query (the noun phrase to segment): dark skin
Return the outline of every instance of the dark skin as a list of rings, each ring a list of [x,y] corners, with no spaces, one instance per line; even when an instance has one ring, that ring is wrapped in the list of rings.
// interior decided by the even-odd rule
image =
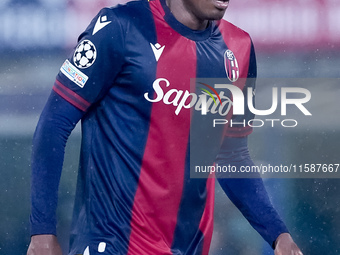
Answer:
[[[194,30],[202,30],[206,28],[208,24],[209,20],[220,20],[224,15],[229,2],[229,0],[223,0],[219,1],[215,0],[166,0],[167,4],[169,8],[178,21],[190,28]]]
[[[224,15],[229,3],[229,0],[166,0],[167,4],[169,8],[178,21],[190,28],[194,30],[203,30],[207,27],[210,20],[220,20]],[[56,236],[52,235],[37,235],[31,237],[31,242],[26,255],[62,255],[62,252]],[[290,233],[283,233],[277,238],[276,242],[275,255],[302,255],[302,253],[291,237]]]
[[[62,255],[62,251],[57,239],[57,237],[53,235],[36,235],[31,237],[31,241],[27,252],[27,255]]]

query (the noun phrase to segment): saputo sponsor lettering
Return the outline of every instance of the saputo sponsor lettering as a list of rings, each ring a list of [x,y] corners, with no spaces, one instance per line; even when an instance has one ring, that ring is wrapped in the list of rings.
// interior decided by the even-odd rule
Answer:
[[[147,101],[154,103],[162,101],[164,104],[171,105],[175,107],[175,114],[178,116],[183,109],[189,109],[193,107],[198,111],[201,111],[203,115],[208,112],[222,116],[226,116],[229,112],[231,108],[232,102],[225,94],[222,90],[218,95],[216,91],[210,92],[206,89],[202,89],[202,94],[198,95],[192,92],[175,89],[171,89],[165,93],[164,92],[163,88],[171,85],[167,79],[163,78],[157,78],[153,83],[153,88],[154,92],[150,93],[145,93],[144,96]],[[211,86],[202,83],[202,85],[207,87],[212,88]],[[207,96],[211,96],[208,99]]]

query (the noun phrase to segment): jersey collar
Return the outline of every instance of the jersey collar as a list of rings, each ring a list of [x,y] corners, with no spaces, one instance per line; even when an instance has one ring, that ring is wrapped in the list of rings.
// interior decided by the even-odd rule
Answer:
[[[166,0],[160,0],[162,6],[165,13],[164,19],[170,26],[173,29],[183,36],[188,38],[188,39],[196,41],[200,41],[208,39],[212,32],[212,22],[209,22],[209,26],[204,30],[193,30],[179,22],[174,16],[166,4]]]

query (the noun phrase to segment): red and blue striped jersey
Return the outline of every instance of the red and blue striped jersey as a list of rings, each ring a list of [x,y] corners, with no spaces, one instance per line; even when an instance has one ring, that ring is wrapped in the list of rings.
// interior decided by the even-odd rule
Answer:
[[[100,254],[104,250],[110,254],[208,254],[213,227],[214,178],[190,178],[190,143],[191,115],[200,100],[192,94],[191,84],[194,78],[227,78],[243,91],[255,84],[241,78],[255,78],[256,66],[253,46],[248,34],[226,21],[211,21],[205,30],[195,32],[177,21],[166,5],[164,0],[146,1],[142,0],[101,10],[78,40],[79,44],[61,68],[53,88],[60,96],[85,113],[82,119],[82,147],[72,230],[70,254]],[[251,133],[251,127],[229,127],[218,132],[218,138],[221,142],[224,135],[242,137]],[[203,132],[215,132],[211,122]],[[216,148],[206,148],[210,151],[217,151],[220,143],[214,143]],[[226,118],[239,118],[228,113]],[[246,118],[252,118],[251,113],[246,113]]]

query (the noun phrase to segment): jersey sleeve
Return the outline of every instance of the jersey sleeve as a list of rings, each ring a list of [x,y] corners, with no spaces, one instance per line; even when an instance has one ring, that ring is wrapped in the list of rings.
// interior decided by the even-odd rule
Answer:
[[[39,121],[34,134],[33,141],[31,163],[32,172],[31,175],[31,213],[30,217],[31,235],[48,234],[56,235],[56,212],[58,197],[58,189],[62,168],[66,143],[71,132],[84,114],[84,112],[70,104],[53,91],[50,96],[39,119]]]
[[[253,93],[252,97],[254,101],[257,72],[257,68],[255,52],[253,43],[251,41],[251,46],[249,58],[249,65],[247,77],[245,80],[245,85],[242,90],[244,97],[244,114],[240,115],[233,115],[231,119],[229,120],[228,125],[226,132],[226,136],[231,137],[243,137],[248,135],[252,133],[253,129],[249,123],[250,120],[254,119],[255,115],[251,112],[248,106],[247,100],[248,96],[248,88],[251,88]],[[244,79],[240,79],[240,82],[244,82]]]
[[[51,94],[40,117],[33,140],[32,157],[31,202],[31,213],[30,217],[31,235],[46,234],[56,234],[56,212],[58,196],[58,189],[64,156],[64,151],[67,139],[77,123],[91,105],[101,99],[114,83],[115,78],[123,65],[124,43],[122,29],[118,20],[112,9],[106,8],[101,10],[88,27],[79,37],[79,42],[68,59],[66,59],[58,74]]]
[[[273,206],[266,191],[263,181],[258,173],[251,176],[255,178],[227,178],[230,176],[223,173],[217,173],[216,176],[223,190],[234,204],[241,212],[252,226],[274,250],[275,246],[275,242],[278,236],[283,233],[289,233],[288,229],[278,213]],[[225,138],[215,162],[221,166],[232,166],[239,170],[243,166],[253,166],[254,164],[250,156],[247,143],[247,137],[227,137]]]
[[[54,91],[67,101],[82,111],[86,111],[94,103],[104,97],[107,92],[113,85],[116,77],[124,63],[124,34],[122,26],[116,14],[114,9],[104,8],[98,14],[92,21],[85,31],[79,37],[78,44],[74,49],[71,55],[65,61],[61,67],[53,87]]]

